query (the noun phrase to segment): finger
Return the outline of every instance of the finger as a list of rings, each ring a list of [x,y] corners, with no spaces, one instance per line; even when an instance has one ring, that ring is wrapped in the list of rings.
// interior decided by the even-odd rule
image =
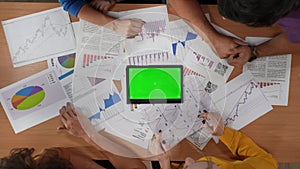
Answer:
[[[214,130],[206,123],[205,122],[204,126],[208,131],[209,133],[213,134],[214,132]]]
[[[142,27],[145,23],[143,20],[134,18],[135,19],[131,19],[132,23],[131,23],[133,27]]]
[[[60,120],[66,129],[67,123],[67,119],[63,118],[60,118]]]
[[[130,27],[129,34],[134,35],[138,35],[142,30],[142,28],[140,27],[132,27],[131,29]]]
[[[69,116],[73,118],[77,117],[77,115],[73,106],[70,102],[67,103],[67,107],[66,111],[69,115]]]
[[[154,133],[151,139],[152,143],[155,139],[156,141],[156,137]]]
[[[199,115],[201,116],[198,117],[206,119],[208,118],[208,114],[210,113],[207,112],[205,112]]]
[[[248,46],[248,43],[244,41],[238,40],[240,39],[233,38],[233,41],[239,45],[246,46]]]
[[[64,114],[66,113],[66,106],[64,106],[59,110],[60,116],[60,117],[66,120],[66,118]]]
[[[63,125],[59,125],[57,128],[57,130],[66,130],[66,127]]]

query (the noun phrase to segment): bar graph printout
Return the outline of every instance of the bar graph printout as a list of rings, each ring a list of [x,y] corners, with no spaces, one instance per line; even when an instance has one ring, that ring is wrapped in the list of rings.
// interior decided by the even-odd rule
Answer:
[[[255,120],[268,112],[273,109],[271,105],[261,90],[255,79],[249,71],[247,71],[229,82],[225,85],[218,88],[212,95],[213,100],[219,108],[221,110],[222,114],[221,114],[225,124],[226,125],[237,130],[242,128]]]
[[[128,19],[135,18],[143,20],[145,23],[142,28],[142,30],[140,34],[134,38],[130,39],[126,39],[122,45],[122,51],[127,55],[131,55],[136,53],[134,52],[140,52],[143,50],[155,49],[164,50],[170,50],[169,42],[170,43],[168,35],[169,35],[169,29],[168,27],[169,19],[166,5],[160,6],[147,8],[143,8],[139,9],[126,11],[122,12],[118,12],[117,15],[119,19]]]
[[[75,74],[78,74],[88,76],[98,76],[95,72],[102,72],[100,76],[106,75],[109,78],[114,71],[115,67],[118,63],[118,59],[114,58],[118,58],[120,49],[120,41],[122,41],[122,37],[115,32],[105,28],[88,22],[80,19],[79,25],[77,41],[76,65]]]
[[[41,123],[45,121],[58,115],[59,109],[69,100],[62,87],[55,73],[52,69],[48,69],[41,72],[1,89],[0,100],[1,98],[1,103],[15,132],[18,133],[31,127]]]
[[[261,57],[252,62],[245,64],[242,71],[250,71],[253,75],[257,81],[259,86],[265,95],[272,105],[288,106],[289,87],[290,79],[291,64],[292,54],[287,54],[285,55],[279,55],[268,57]],[[246,37],[247,42],[252,45],[256,46],[265,41],[271,40],[269,38],[257,37]]]
[[[12,61],[14,67],[17,67],[36,62],[48,59],[52,57],[56,57],[60,55],[67,54],[75,51],[76,47],[74,34],[68,13],[64,11],[62,7],[52,9],[16,18],[8,20],[2,22]]]
[[[190,68],[195,71],[200,72],[207,78],[208,78],[214,83],[218,84],[222,84],[226,82],[233,69],[233,67],[228,64],[226,60],[221,59],[217,56],[206,42],[195,32],[191,26],[187,24],[184,20],[180,19],[180,20],[173,21],[169,23],[171,44],[172,52],[173,56],[181,57],[184,59],[184,63]]]

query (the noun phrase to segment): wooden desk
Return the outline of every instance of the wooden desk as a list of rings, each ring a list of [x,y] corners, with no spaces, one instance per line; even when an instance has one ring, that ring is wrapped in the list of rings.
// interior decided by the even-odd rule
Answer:
[[[274,155],[279,162],[300,162],[300,127],[299,123],[300,115],[299,111],[300,109],[300,92],[296,90],[300,85],[300,78],[298,75],[300,72],[300,53],[293,54],[291,76],[289,103],[289,107],[280,107],[276,106],[273,110],[241,130],[255,140],[261,146]],[[60,146],[63,147],[72,147],[90,154],[93,158],[103,158],[100,153],[87,145],[83,140],[74,137],[62,132],[58,132],[56,128],[60,122],[58,117],[15,135],[2,107],[0,109],[0,157],[6,156],[12,148],[21,147],[33,147],[38,151],[48,147]],[[42,62],[25,66],[18,68],[13,68],[11,61],[9,52],[2,26],[0,29],[0,52],[1,56],[0,69],[0,88],[4,87],[8,85],[47,68],[46,62]],[[213,21],[230,31],[241,37],[250,36],[268,36],[272,37],[282,30],[278,27],[266,28],[251,28],[232,22],[222,20],[217,11],[216,6],[205,6],[205,11],[209,12]],[[174,148],[171,152],[173,160],[183,160],[185,156],[190,156],[194,158],[199,158],[204,154],[209,155],[213,155],[228,159],[231,154],[223,144],[216,145],[212,142],[209,143],[203,152],[201,152],[185,140]],[[32,3],[10,2],[0,2],[0,19],[1,21],[56,7],[61,6],[57,3]],[[127,10],[137,8],[153,6],[154,5],[137,5],[119,4],[114,7],[115,11]],[[232,77],[236,76],[242,70],[234,70]],[[170,13],[174,13],[173,9],[169,8]]]

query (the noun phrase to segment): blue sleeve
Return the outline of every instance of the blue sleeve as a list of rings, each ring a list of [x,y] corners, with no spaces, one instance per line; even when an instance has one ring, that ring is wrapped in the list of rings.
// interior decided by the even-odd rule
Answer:
[[[77,17],[78,13],[82,7],[82,6],[86,4],[88,2],[85,0],[59,0],[60,3],[64,10],[71,14],[72,15],[76,17]]]

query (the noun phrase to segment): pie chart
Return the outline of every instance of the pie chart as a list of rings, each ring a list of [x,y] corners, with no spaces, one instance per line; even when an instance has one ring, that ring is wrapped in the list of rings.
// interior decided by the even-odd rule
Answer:
[[[11,102],[14,108],[18,110],[26,110],[34,107],[40,103],[42,102],[45,97],[45,91],[39,86],[30,86],[20,90],[12,97]]]
[[[66,68],[72,68],[74,67],[75,59],[75,53],[74,53],[67,55],[58,57],[58,60],[61,65],[62,66]]]

